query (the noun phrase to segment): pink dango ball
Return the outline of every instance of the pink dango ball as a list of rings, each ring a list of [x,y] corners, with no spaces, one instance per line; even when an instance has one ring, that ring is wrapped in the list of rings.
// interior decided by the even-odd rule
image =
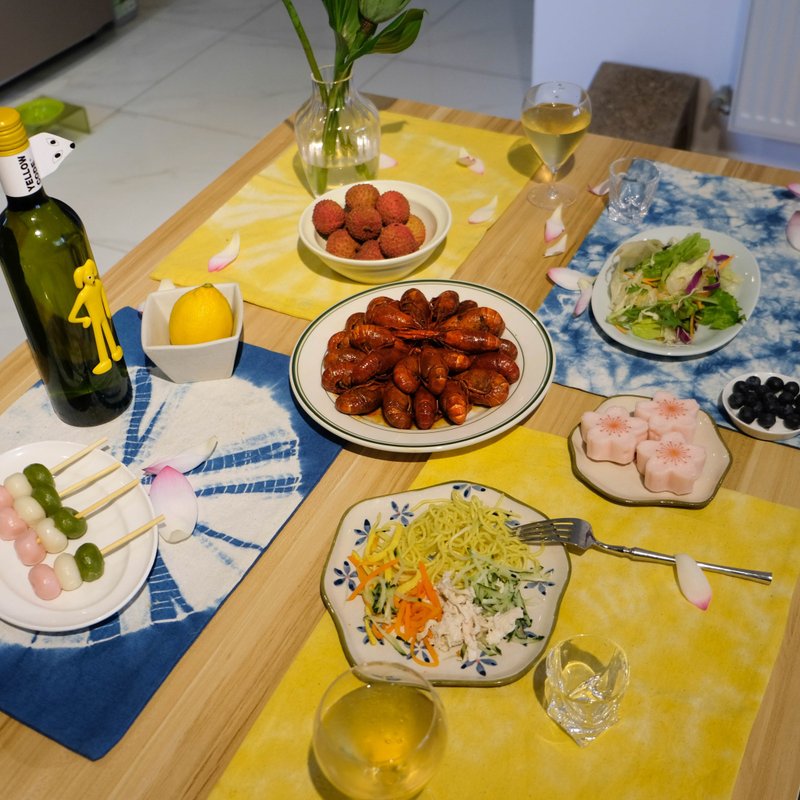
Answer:
[[[24,534],[28,529],[28,525],[19,515],[13,507],[2,507],[0,510],[0,538],[7,541],[16,539]]]
[[[43,561],[46,556],[46,551],[34,530],[29,528],[25,533],[14,541],[14,546],[18,556],[25,566],[32,566],[38,564]]]
[[[61,592],[61,586],[57,576],[53,568],[46,564],[40,563],[33,566],[28,575],[29,580],[35,593],[40,599],[47,600],[52,600],[58,597]]]

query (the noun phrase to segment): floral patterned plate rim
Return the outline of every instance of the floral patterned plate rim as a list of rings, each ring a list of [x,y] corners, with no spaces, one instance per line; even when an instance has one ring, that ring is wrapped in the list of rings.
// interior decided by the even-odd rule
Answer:
[[[309,324],[295,345],[290,362],[290,385],[295,398],[305,411],[326,430],[352,443],[388,452],[436,452],[466,447],[499,435],[527,417],[543,400],[552,382],[555,369],[555,352],[548,332],[535,315],[521,303],[494,289],[463,281],[420,279],[381,285],[361,292],[334,305]],[[335,396],[325,391],[321,384],[322,362],[330,336],[342,329],[351,313],[365,310],[370,300],[382,295],[398,298],[410,287],[418,288],[430,299],[447,290],[456,290],[463,299],[470,299],[495,309],[503,316],[506,326],[503,336],[517,345],[520,379],[511,385],[508,399],[501,405],[490,408],[473,407],[463,425],[435,425],[430,430],[399,430],[365,416],[348,416],[335,409]]]
[[[440,654],[439,664],[426,670],[382,641],[375,645],[368,643],[363,624],[363,603],[346,600],[359,581],[349,557],[354,548],[360,547],[376,520],[398,519],[406,525],[413,516],[415,506],[423,500],[448,500],[454,490],[468,498],[476,492],[487,506],[497,503],[514,512],[521,524],[545,518],[539,511],[491,487],[464,480],[456,480],[432,486],[366,499],[352,506],[341,519],[322,574],[321,591],[324,602],[334,621],[343,650],[351,665],[373,661],[386,661],[411,664],[435,685],[484,686],[501,686],[517,680],[531,668],[546,646],[556,621],[560,604],[570,576],[570,562],[565,548],[556,545],[542,548],[536,556],[548,578],[528,583],[521,589],[531,621],[528,643],[504,642],[501,655],[482,656],[474,660],[463,659],[454,652]]]
[[[83,584],[73,591],[63,592],[54,600],[46,601],[37,597],[28,579],[29,567],[24,566],[15,554],[12,541],[0,541],[0,619],[24,629],[51,633],[77,631],[104,620],[124,607],[140,590],[151,570],[157,553],[158,530],[154,527],[106,558],[104,575],[96,581]],[[156,516],[144,487],[137,486],[87,518],[89,530],[79,539],[70,541],[65,552],[73,553],[81,543],[91,542],[102,548]],[[112,465],[119,465],[117,469],[70,496],[66,504],[80,511],[137,477],[104,450],[93,450],[56,476],[56,488],[65,488]],[[41,463],[51,468],[85,446],[80,444],[56,441],[46,441],[17,447],[0,455],[0,475],[2,479],[32,463]],[[44,563],[52,565],[55,555],[47,555]]]
[[[634,463],[622,465],[606,461],[594,461],[588,458],[580,430],[580,424],[576,425],[567,440],[574,473],[587,486],[611,501],[632,506],[664,506],[697,509],[705,507],[715,496],[732,463],[731,453],[721,438],[717,426],[706,412],[699,410],[697,431],[693,443],[706,448],[706,461],[701,477],[695,484],[692,492],[684,495],[678,495],[668,492],[653,492],[645,488],[642,477]],[[612,406],[621,406],[632,412],[637,402],[651,398],[637,395],[618,395],[606,399],[594,410],[600,413]]]

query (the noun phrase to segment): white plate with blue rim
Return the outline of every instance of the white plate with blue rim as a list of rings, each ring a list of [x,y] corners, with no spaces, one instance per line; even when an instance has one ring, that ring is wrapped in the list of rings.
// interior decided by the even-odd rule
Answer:
[[[363,500],[350,508],[341,519],[322,574],[321,589],[323,600],[334,621],[344,653],[351,664],[378,661],[411,664],[433,683],[440,685],[497,686],[515,681],[531,668],[546,646],[556,622],[558,612],[570,575],[570,561],[563,545],[539,547],[531,551],[539,566],[537,579],[522,581],[521,592],[530,621],[526,628],[526,642],[514,640],[501,643],[501,653],[492,655],[481,654],[476,658],[462,657],[458,651],[440,652],[438,664],[430,666],[424,647],[420,647],[413,662],[384,640],[369,641],[364,626],[364,605],[360,596],[349,599],[360,581],[350,555],[362,550],[369,532],[377,524],[397,519],[405,526],[425,509],[418,506],[426,501],[449,500],[454,491],[468,500],[474,494],[487,506],[497,505],[512,512],[520,524],[545,519],[545,514],[495,489],[466,481],[453,481],[432,486]]]

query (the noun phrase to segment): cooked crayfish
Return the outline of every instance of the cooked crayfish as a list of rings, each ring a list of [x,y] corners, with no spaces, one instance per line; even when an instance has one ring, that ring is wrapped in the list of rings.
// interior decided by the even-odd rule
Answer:
[[[505,321],[497,311],[471,300],[461,300],[456,291],[448,290],[428,301],[422,291],[413,287],[405,290],[399,300],[382,294],[370,300],[365,311],[350,314],[342,330],[331,336],[323,359],[322,384],[326,391],[337,394],[336,409],[345,414],[362,415],[381,409],[385,421],[392,427],[430,429],[441,419],[457,425],[465,423],[472,405],[497,406],[508,398],[510,385],[520,378],[516,344],[504,337]]]

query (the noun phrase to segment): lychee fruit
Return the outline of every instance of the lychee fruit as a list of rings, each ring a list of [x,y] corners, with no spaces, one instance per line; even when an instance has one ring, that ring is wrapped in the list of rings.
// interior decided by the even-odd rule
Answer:
[[[418,248],[422,246],[425,240],[426,234],[426,229],[423,221],[417,216],[411,213],[406,224],[414,236]]]
[[[365,207],[357,207],[345,213],[345,225],[347,230],[354,239],[361,241],[376,239],[381,232],[383,225],[381,215],[375,208]]]
[[[323,237],[327,237],[334,231],[343,227],[345,223],[345,213],[343,208],[336,202],[330,199],[325,199],[318,202],[314,207],[312,214],[312,222],[316,231]]]
[[[370,184],[363,183],[354,185],[349,188],[345,195],[345,210],[348,210],[360,207],[365,207],[374,208],[380,194],[379,190],[374,186]]]
[[[390,190],[381,194],[377,201],[375,206],[381,215],[384,225],[389,225],[393,223],[406,223],[409,217],[410,211],[409,203],[406,197],[401,193],[395,190]]]
[[[384,228],[378,240],[380,248],[386,258],[392,258],[407,255],[414,252],[418,249],[414,236],[410,229],[404,224],[398,223],[391,223]]]
[[[345,229],[341,228],[332,232],[328,238],[326,244],[326,251],[333,255],[344,258],[354,258],[358,249],[358,244]]]
[[[383,260],[384,256],[381,250],[377,239],[371,239],[364,242],[356,255],[356,260]]]

